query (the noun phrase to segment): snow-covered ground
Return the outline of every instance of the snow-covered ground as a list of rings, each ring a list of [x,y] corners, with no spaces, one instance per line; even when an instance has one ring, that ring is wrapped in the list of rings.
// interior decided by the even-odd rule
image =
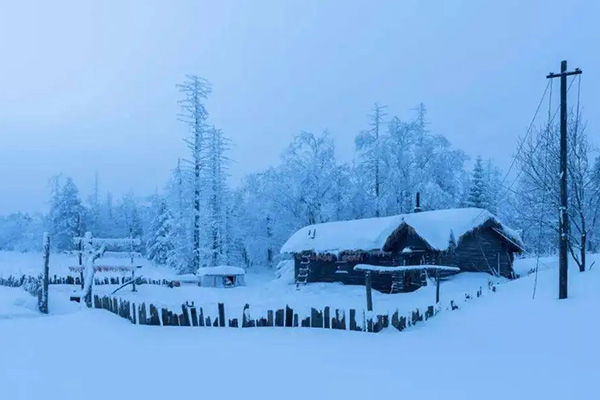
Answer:
[[[288,305],[301,315],[309,316],[311,307],[322,309],[328,305],[331,309],[355,309],[360,312],[366,308],[366,295],[364,286],[354,286],[337,283],[311,283],[297,290],[293,282],[293,268],[289,268],[279,279],[270,271],[249,272],[246,278],[247,286],[231,288],[216,288],[192,286],[185,286],[172,288],[156,285],[137,285],[138,292],[132,293],[130,287],[125,288],[118,292],[118,296],[138,304],[142,302],[179,311],[184,302],[193,302],[198,307],[203,307],[205,312],[216,312],[218,303],[225,303],[228,317],[240,318],[245,304],[249,304],[254,316],[265,314],[267,310],[281,309]],[[435,303],[435,287],[431,281],[429,285],[409,294],[401,293],[391,295],[373,291],[374,312],[379,313],[393,313],[396,309],[404,316],[418,308],[423,311]],[[466,292],[474,296],[479,288],[487,288],[488,281],[505,282],[504,278],[494,278],[485,273],[469,273],[455,275],[442,283],[440,292],[443,306],[447,306],[451,300],[459,301],[464,299]],[[0,276],[27,274],[38,275],[41,270],[41,253],[28,253],[0,252]],[[69,273],[68,266],[74,264],[75,258],[60,254],[51,256],[50,271],[51,275],[65,275]],[[140,273],[146,277],[172,279],[176,276],[172,270],[157,267],[144,259]],[[68,298],[71,293],[78,290],[78,286],[50,285],[50,298]],[[102,295],[110,294],[119,286],[107,285],[95,286],[94,293]],[[121,264],[127,260],[99,260],[98,264]],[[109,273],[112,277],[117,274]]]
[[[536,299],[532,299],[534,275],[499,285],[497,293],[485,293],[484,297],[461,304],[460,310],[441,313],[435,318],[401,332],[390,329],[378,334],[312,329],[266,328],[236,329],[135,326],[103,310],[88,310],[55,298],[51,303],[52,315],[44,316],[35,313],[31,297],[20,289],[0,288],[0,397],[8,399],[141,399],[214,397],[219,398],[356,399],[382,397],[386,398],[449,399],[591,399],[597,397],[597,379],[600,375],[598,338],[600,334],[600,323],[597,317],[600,298],[600,268],[582,273],[570,268],[570,299],[557,301],[557,273],[554,259],[544,259],[538,278]],[[520,262],[531,265],[534,260]]]

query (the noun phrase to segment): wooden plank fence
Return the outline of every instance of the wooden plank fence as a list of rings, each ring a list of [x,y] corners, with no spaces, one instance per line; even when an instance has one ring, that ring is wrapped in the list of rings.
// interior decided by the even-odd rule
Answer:
[[[138,304],[116,297],[94,295],[93,304],[95,308],[109,311],[138,325],[245,328],[256,327],[298,327],[343,330],[370,332],[376,333],[391,327],[400,331],[436,316],[442,308],[431,305],[423,312],[417,309],[408,316],[400,315],[398,310],[390,314],[377,314],[354,309],[333,309],[326,307],[322,309],[312,308],[308,316],[300,315],[287,305],[280,309],[268,311],[258,317],[252,316],[249,303],[244,306],[241,318],[227,318],[224,303],[219,303],[216,310],[209,311],[188,302],[181,305],[181,313],[165,308],[159,308],[152,304]],[[21,287],[37,298],[41,295],[42,278],[24,275],[16,277],[0,278],[0,286]],[[66,284],[77,284],[76,277],[59,278],[55,276],[49,279],[50,284],[61,284],[65,278]],[[483,296],[483,288],[480,287],[474,296],[468,293],[464,294],[464,302]],[[147,280],[148,284],[168,285],[168,280]],[[452,300],[446,309],[451,311],[459,309],[458,303]],[[488,292],[496,292],[496,286],[490,283],[488,287]],[[115,282],[109,278],[104,278],[101,282]]]
[[[42,280],[41,276],[37,277],[28,275],[22,275],[16,276],[12,275],[5,278],[0,277],[0,286],[18,287],[23,286],[23,282],[27,283],[33,281]],[[75,276],[71,275],[61,276],[54,275],[49,277],[48,282],[51,285],[81,285],[81,278],[79,275]],[[131,276],[112,276],[110,277],[95,277],[94,281],[94,285],[120,285],[131,280]],[[144,284],[168,286],[172,286],[172,281],[165,279],[152,279],[141,277],[136,280],[136,284]]]
[[[281,309],[269,310],[256,317],[251,315],[250,305],[246,304],[243,309],[240,318],[227,318],[224,303],[219,303],[216,310],[211,310],[188,303],[181,305],[181,310],[177,311],[167,308],[160,308],[152,304],[142,303],[138,304],[116,297],[94,295],[94,307],[98,309],[104,309],[130,321],[131,323],[139,325],[204,327],[250,328],[255,327],[277,327],[286,328],[299,327],[359,331],[376,333],[391,326],[400,331],[436,315],[439,309],[429,305],[426,312],[422,313],[418,310],[412,312],[411,316],[400,316],[398,311],[394,312],[391,316],[371,314],[350,309],[348,313],[343,309],[332,309],[328,307],[321,309],[311,308],[310,316],[302,316],[287,305]]]
[[[138,325],[171,326],[249,328],[255,327],[310,328],[344,330],[377,333],[386,328],[393,328],[399,331],[435,317],[441,310],[440,306],[428,306],[424,312],[417,309],[408,316],[400,315],[398,310],[390,314],[377,314],[363,310],[349,309],[347,314],[345,309],[332,309],[326,306],[322,309],[312,308],[308,316],[301,315],[293,310],[289,305],[276,310],[268,310],[257,317],[252,315],[249,303],[243,307],[241,318],[227,318],[224,303],[218,303],[216,310],[208,310],[202,307],[197,307],[192,303],[187,302],[181,305],[181,312],[144,303],[138,304],[116,297],[94,295],[94,308],[107,310]],[[465,292],[464,302],[481,297],[484,290],[480,287],[474,296]],[[458,305],[453,299],[445,309],[451,311],[459,309]],[[488,287],[489,292],[496,292],[496,286],[491,283]]]

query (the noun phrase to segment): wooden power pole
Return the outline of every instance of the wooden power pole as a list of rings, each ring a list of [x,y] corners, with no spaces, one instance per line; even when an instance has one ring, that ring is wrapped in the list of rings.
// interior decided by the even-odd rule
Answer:
[[[559,299],[565,299],[568,295],[567,286],[568,272],[568,259],[569,229],[567,207],[568,207],[567,184],[567,155],[568,151],[567,136],[567,76],[580,74],[583,72],[578,68],[571,72],[567,72],[567,60],[561,61],[561,72],[558,74],[551,73],[546,77],[549,79],[560,77],[560,145],[560,194],[559,227]]]

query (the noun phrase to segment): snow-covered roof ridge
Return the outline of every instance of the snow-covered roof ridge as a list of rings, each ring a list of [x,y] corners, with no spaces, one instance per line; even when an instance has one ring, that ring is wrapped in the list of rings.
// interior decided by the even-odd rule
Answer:
[[[491,220],[499,226],[503,234],[521,248],[522,242],[519,234],[505,225],[494,215],[486,210],[478,208],[457,208],[398,215],[378,218],[372,218],[332,222],[310,225],[303,228],[294,233],[282,247],[281,253],[296,253],[304,251],[312,251],[322,253],[334,253],[345,250],[382,250],[387,240],[403,223],[414,229],[416,233],[434,249],[442,251],[448,249],[452,238],[457,244],[463,236]]]

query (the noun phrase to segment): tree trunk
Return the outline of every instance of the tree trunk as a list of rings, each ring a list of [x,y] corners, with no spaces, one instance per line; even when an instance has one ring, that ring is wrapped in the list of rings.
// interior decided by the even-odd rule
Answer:
[[[586,268],[586,243],[587,239],[585,231],[583,232],[581,236],[581,240],[580,253],[581,261],[579,265],[579,268],[580,272],[584,272]]]

